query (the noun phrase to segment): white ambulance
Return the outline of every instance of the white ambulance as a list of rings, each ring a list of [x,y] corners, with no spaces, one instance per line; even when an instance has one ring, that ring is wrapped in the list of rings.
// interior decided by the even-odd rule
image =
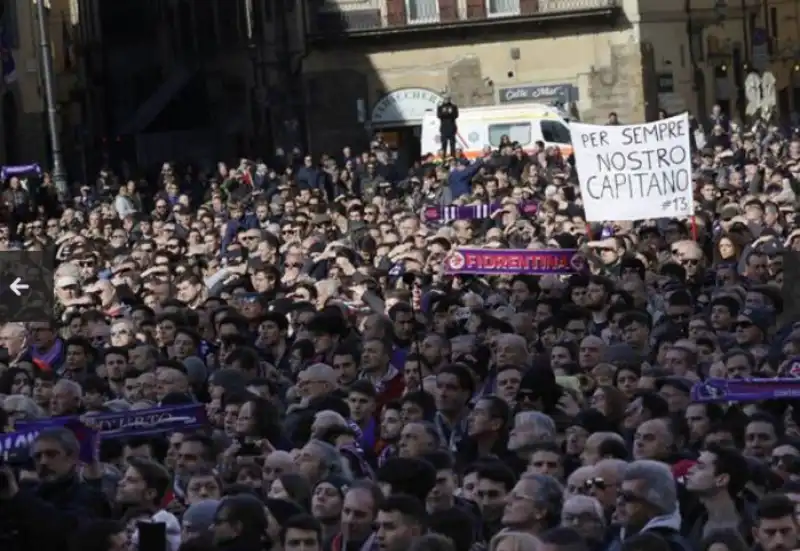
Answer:
[[[458,132],[456,139],[456,147],[462,149],[468,158],[476,158],[482,155],[483,148],[488,145],[496,149],[503,136],[508,136],[511,141],[519,143],[526,151],[531,152],[537,141],[544,142],[545,147],[558,146],[565,157],[571,154],[572,150],[569,122],[575,119],[567,112],[555,106],[537,103],[461,108],[457,122]],[[423,156],[430,153],[435,154],[442,148],[439,132],[439,121],[434,112],[428,110],[423,117],[421,132],[421,152]]]

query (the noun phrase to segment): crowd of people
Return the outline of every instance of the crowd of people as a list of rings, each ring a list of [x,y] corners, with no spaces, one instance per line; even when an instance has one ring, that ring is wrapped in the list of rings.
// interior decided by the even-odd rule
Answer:
[[[586,223],[572,160],[540,143],[528,150],[508,139],[477,160],[431,154],[407,171],[398,169],[380,135],[363,154],[349,149],[316,157],[297,150],[205,173],[168,162],[154,179],[127,181],[109,169],[76,190],[72,204],[60,201],[48,176],[14,174],[4,184],[0,250],[41,250],[55,259],[55,310],[34,323],[5,323],[0,330],[0,426],[9,435],[29,423],[70,417],[90,427],[92,416],[202,403],[208,423],[204,428],[128,437],[104,436],[87,459],[78,434],[57,421],[39,432],[28,448],[4,454],[0,469],[0,549],[7,551],[408,551],[745,551],[789,551],[800,546],[800,410],[790,400],[765,399],[739,403],[692,402],[692,386],[707,378],[791,377],[800,353],[800,329],[782,301],[783,266],[800,247],[797,202],[800,189],[800,138],[775,128],[734,126],[716,109],[694,154],[695,220]],[[450,275],[442,268],[449,253],[464,246],[492,249],[578,249],[587,261],[585,272],[557,274]]]

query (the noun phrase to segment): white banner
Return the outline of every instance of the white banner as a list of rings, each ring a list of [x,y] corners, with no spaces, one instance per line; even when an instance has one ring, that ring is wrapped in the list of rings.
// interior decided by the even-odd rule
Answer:
[[[587,221],[628,221],[658,218],[686,217],[694,214],[691,156],[688,113],[649,123],[628,125],[608,126],[574,123],[570,124],[577,172]]]

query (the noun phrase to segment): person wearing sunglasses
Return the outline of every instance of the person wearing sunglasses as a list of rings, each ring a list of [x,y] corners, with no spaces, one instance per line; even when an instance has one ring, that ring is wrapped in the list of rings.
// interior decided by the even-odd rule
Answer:
[[[678,505],[677,485],[669,466],[661,462],[648,460],[639,460],[631,463],[625,469],[624,476],[617,499],[616,519],[620,525],[619,533],[609,546],[607,551],[620,551],[626,539],[633,535],[645,533],[653,533],[662,537],[669,545],[671,551],[689,551],[693,548],[681,534],[681,515]]]

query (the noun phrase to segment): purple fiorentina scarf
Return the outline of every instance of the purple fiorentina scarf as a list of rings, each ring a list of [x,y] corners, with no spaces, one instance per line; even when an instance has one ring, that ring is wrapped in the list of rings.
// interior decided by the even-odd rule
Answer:
[[[499,202],[489,204],[469,205],[431,206],[424,208],[424,214],[425,220],[429,222],[433,222],[437,221],[446,223],[457,220],[468,220],[485,219],[489,218],[497,211],[502,209],[503,205]],[[538,209],[538,202],[525,202],[518,205],[520,214],[530,216],[535,215]]]
[[[7,458],[28,448],[42,430],[57,427],[66,427],[73,431],[81,444],[80,457],[82,461],[92,462],[101,438],[124,438],[155,435],[173,431],[199,428],[207,425],[206,410],[202,403],[148,409],[96,414],[82,417],[78,416],[60,417],[21,423],[16,427],[16,432],[0,435],[0,458]]]
[[[781,378],[773,379],[755,378],[753,379],[709,379],[705,381],[696,383],[692,389],[692,401],[697,402],[744,402],[782,399],[797,399],[800,395],[800,378]]]
[[[361,431],[360,444],[363,449],[374,450],[377,440],[377,423],[373,417],[368,422],[365,428]]]
[[[0,170],[0,179],[5,180],[10,176],[16,176],[27,173],[32,172],[39,174],[42,172],[40,164],[35,163],[27,165],[9,165],[3,166]]]

